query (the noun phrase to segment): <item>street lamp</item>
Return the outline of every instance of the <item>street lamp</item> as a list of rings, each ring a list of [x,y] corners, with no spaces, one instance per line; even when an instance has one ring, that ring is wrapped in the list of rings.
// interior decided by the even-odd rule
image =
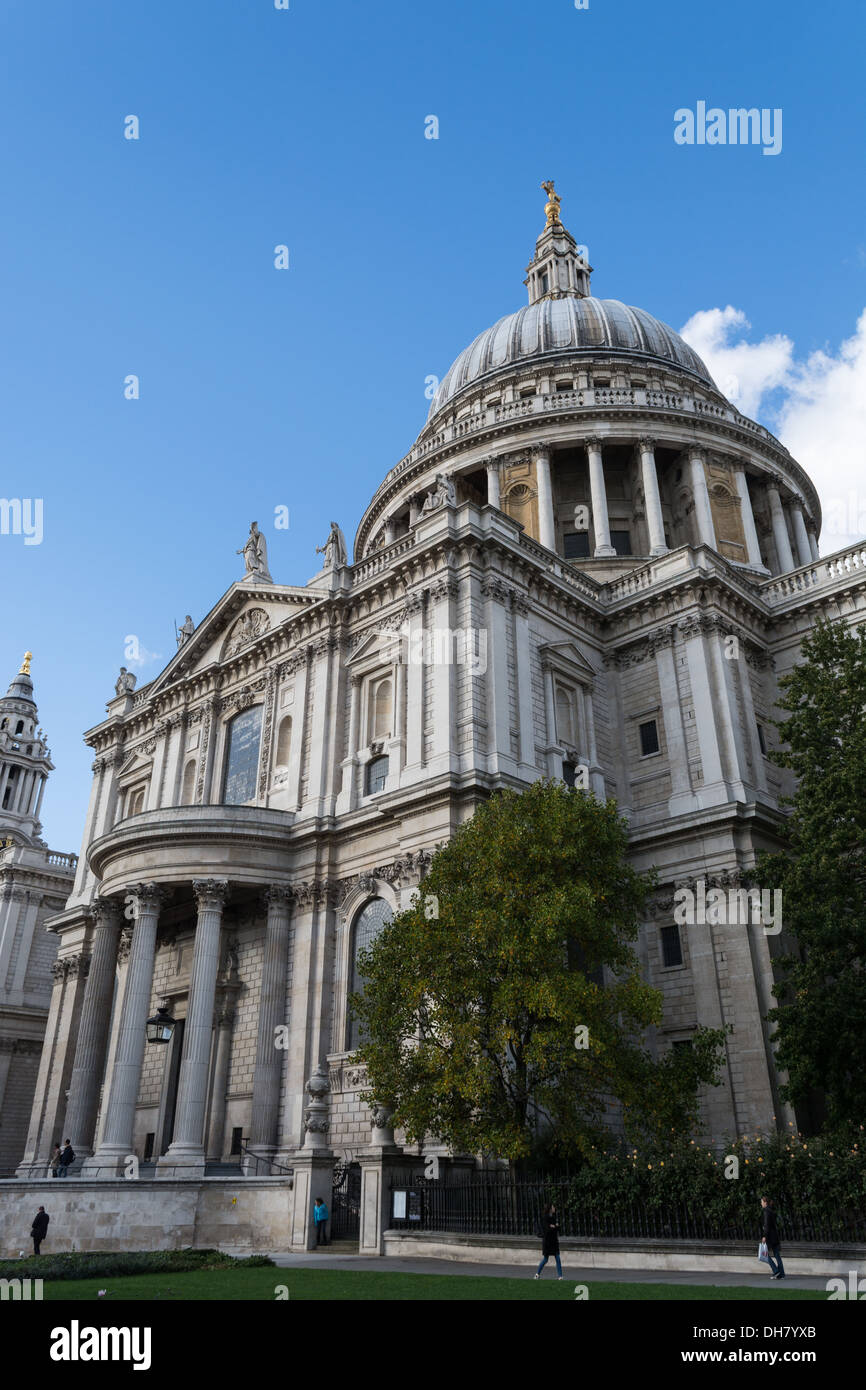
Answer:
[[[176,1022],[168,1013],[165,1007],[159,1006],[156,1015],[146,1020],[146,1036],[149,1043],[165,1044],[171,1041]]]

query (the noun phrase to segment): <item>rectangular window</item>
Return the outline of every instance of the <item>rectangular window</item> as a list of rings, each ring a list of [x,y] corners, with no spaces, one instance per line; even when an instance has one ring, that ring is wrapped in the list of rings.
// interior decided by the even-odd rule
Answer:
[[[255,798],[261,733],[262,705],[257,705],[235,716],[229,725],[222,802],[226,805],[243,805]]]
[[[589,532],[575,532],[573,533],[565,533],[563,538],[564,544],[564,559],[588,558],[590,554]]]
[[[684,1039],[682,1040],[674,1040],[671,1046],[675,1049],[692,1049],[692,1041],[689,1039]]]
[[[145,1138],[145,1142],[143,1158],[143,1162],[147,1163],[151,1161],[153,1154],[155,1139],[155,1133],[148,1133]]]
[[[677,924],[661,927],[660,933],[662,950],[662,962],[664,967],[680,966],[683,962],[679,928]]]
[[[626,530],[619,530],[610,532],[611,544],[618,555],[628,556],[632,554],[630,532]]]
[[[763,726],[761,724],[757,724],[757,728],[759,744],[762,755],[766,756],[767,751]]]
[[[367,766],[366,785],[366,794],[370,795],[382,792],[385,788],[389,765],[389,760],[387,756],[374,758]]]
[[[232,1129],[232,1136],[230,1154],[237,1155],[241,1154],[242,1136],[242,1127],[236,1127]]]
[[[651,755],[659,752],[659,744],[657,724],[656,720],[651,720],[639,725],[640,744],[642,757]]]
[[[549,290],[549,277],[546,272],[542,277],[542,293],[547,294]]]
[[[562,765],[563,773],[563,780],[569,787],[574,787],[576,776],[576,768],[575,764],[569,761],[564,761]]]

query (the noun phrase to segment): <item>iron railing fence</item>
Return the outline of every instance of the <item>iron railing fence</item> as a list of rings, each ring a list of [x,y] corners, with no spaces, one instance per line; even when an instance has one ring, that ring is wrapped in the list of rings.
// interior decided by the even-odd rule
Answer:
[[[589,1199],[575,1188],[574,1179],[551,1175],[524,1176],[486,1172],[440,1179],[393,1179],[390,1190],[410,1193],[391,1206],[390,1228],[470,1234],[535,1236],[545,1206],[552,1201],[558,1210],[560,1237],[657,1240],[757,1240],[761,1229],[761,1209],[747,1213],[715,1213],[698,1205],[685,1202],[654,1205]],[[866,1212],[853,1206],[804,1206],[779,1194],[775,1206],[782,1241],[829,1244],[866,1244]]]

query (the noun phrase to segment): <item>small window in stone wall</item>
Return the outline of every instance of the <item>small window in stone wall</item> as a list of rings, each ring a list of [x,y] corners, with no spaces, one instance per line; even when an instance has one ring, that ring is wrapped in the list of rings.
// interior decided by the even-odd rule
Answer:
[[[563,537],[564,547],[564,559],[590,558],[590,541],[588,532],[576,532],[572,533],[565,533]]]
[[[764,730],[763,726],[759,723],[757,725],[757,729],[759,745],[762,755],[766,756],[767,752]]]
[[[658,753],[660,749],[657,723],[655,719],[639,724],[639,731],[641,755],[643,757]]]
[[[372,795],[384,791],[389,767],[389,760],[387,756],[374,758],[367,766],[366,773],[366,795]]]
[[[236,1127],[232,1129],[232,1135],[230,1153],[233,1155],[240,1155],[242,1151],[242,1127]]]
[[[672,924],[661,928],[660,932],[662,951],[662,962],[664,967],[680,966],[683,962],[682,949],[678,924]]]
[[[292,736],[292,716],[285,716],[280,723],[277,742],[276,765],[281,766],[287,766],[289,762]]]
[[[615,550],[617,555],[627,556],[632,554],[630,531],[624,530],[612,530],[610,533],[611,544]]]

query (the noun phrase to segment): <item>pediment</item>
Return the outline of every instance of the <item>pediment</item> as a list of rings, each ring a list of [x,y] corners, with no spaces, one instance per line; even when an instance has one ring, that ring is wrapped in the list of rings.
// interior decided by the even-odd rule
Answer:
[[[576,644],[570,640],[541,645],[540,652],[542,662],[548,663],[552,668],[585,682],[590,682],[595,679],[598,673]]]
[[[134,779],[138,774],[149,775],[153,764],[152,756],[148,756],[143,749],[136,749],[131,752],[118,770],[118,779],[122,782]],[[154,748],[150,748],[151,754]]]
[[[368,669],[384,663],[390,664],[395,661],[399,655],[405,639],[400,627],[384,628],[365,634],[347,659],[345,664],[347,669]]]
[[[179,680],[185,679],[215,664],[230,660],[303,610],[322,599],[307,588],[271,585],[266,586],[240,581],[232,586],[200,623],[148,690],[149,698]]]

